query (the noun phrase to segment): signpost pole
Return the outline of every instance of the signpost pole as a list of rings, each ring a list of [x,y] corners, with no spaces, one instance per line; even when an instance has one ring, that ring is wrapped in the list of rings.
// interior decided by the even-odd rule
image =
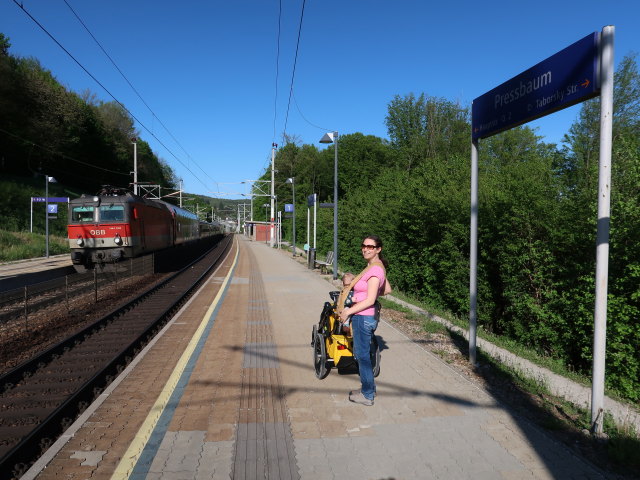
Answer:
[[[293,234],[293,257],[297,256],[296,255],[296,214],[295,193],[295,179],[296,178],[292,177],[293,207],[293,228],[292,226]]]
[[[607,308],[609,240],[610,214],[610,196],[613,108],[614,70],[614,26],[605,26],[602,31],[601,40],[600,67],[601,95],[599,173],[597,238],[596,243],[596,265],[594,323],[591,420],[593,433],[599,434],[603,432],[604,392]]]
[[[49,203],[48,194],[48,190],[49,176],[45,174],[45,228],[46,232],[45,234],[46,254],[46,258],[49,258],[49,211],[48,207]]]
[[[476,366],[476,343],[477,321],[477,250],[478,228],[478,141],[473,139],[471,147],[471,208],[470,231],[470,313],[469,342],[469,360],[472,365]]]

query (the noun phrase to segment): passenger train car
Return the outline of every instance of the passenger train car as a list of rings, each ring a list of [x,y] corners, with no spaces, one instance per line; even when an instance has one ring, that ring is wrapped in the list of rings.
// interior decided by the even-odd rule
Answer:
[[[105,187],[97,196],[84,195],[69,202],[69,213],[68,236],[72,261],[75,267],[91,268],[96,264],[110,263],[193,242],[205,237],[221,236],[225,233],[221,224],[200,221],[195,214],[160,200],[144,198],[133,194],[123,189]]]

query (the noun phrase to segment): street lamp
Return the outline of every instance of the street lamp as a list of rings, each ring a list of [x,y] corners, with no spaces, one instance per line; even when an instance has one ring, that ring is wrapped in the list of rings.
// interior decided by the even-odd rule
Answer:
[[[338,273],[337,268],[338,270],[338,135],[338,131],[326,133],[318,142],[327,144],[334,143],[334,220],[333,245],[334,254],[333,263],[333,279],[336,280]]]
[[[295,213],[296,209],[295,200],[295,177],[291,177],[286,180],[286,184],[287,183],[292,185],[293,205],[293,226],[292,230],[293,242],[293,257],[297,256],[296,255],[296,237],[295,232],[296,234]]]

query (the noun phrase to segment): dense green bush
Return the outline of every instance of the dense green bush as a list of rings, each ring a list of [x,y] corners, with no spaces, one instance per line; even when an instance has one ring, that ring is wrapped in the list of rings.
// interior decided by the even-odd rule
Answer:
[[[544,143],[529,127],[518,127],[480,142],[479,169],[479,218],[478,321],[484,329],[513,339],[545,356],[561,359],[569,369],[590,376],[592,356],[597,205],[599,103],[597,99],[584,103],[579,117],[566,136],[563,148]],[[372,232],[384,239],[384,253],[390,261],[389,276],[395,288],[463,318],[468,316],[470,181],[468,111],[443,99],[409,95],[391,100],[387,119],[390,141],[357,133],[342,136],[339,141],[339,262],[342,270],[360,270],[363,266],[359,245],[364,236]],[[614,127],[606,378],[607,386],[632,401],[640,401],[640,285],[640,78],[633,58],[625,58],[616,74]],[[306,195],[317,192],[321,202],[333,201],[333,146],[320,152],[313,146],[288,144],[277,153],[276,195],[290,204],[291,192],[285,178],[296,176],[298,238],[302,244],[306,236]],[[318,218],[318,255],[332,249],[333,218],[331,209],[321,209]],[[285,220],[285,229],[290,236],[291,220]]]

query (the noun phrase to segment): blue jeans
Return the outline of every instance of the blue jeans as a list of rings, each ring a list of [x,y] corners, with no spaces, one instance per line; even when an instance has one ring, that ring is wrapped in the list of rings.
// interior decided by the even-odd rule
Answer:
[[[365,398],[373,400],[375,393],[375,385],[373,373],[373,367],[371,359],[372,337],[377,327],[378,322],[373,315],[353,315],[351,321],[352,332],[354,343],[354,355],[358,363],[361,383],[361,391]]]

